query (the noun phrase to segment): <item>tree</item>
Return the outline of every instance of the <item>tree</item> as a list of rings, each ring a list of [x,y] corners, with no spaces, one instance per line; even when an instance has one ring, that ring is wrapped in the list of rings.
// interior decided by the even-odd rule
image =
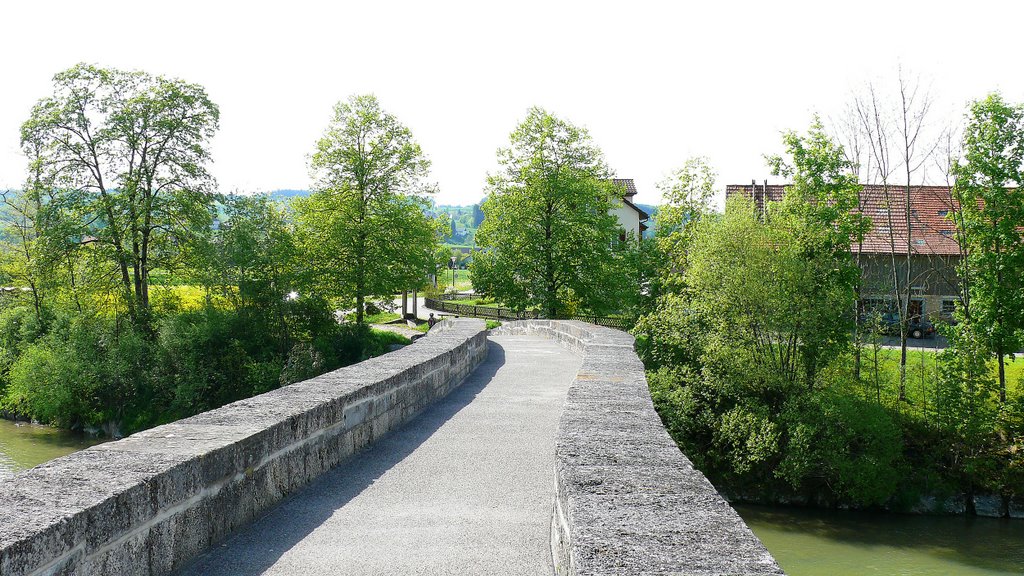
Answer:
[[[1019,188],[1024,181],[1024,107],[1007,103],[997,94],[992,94],[983,100],[971,103],[963,144],[964,161],[955,166],[955,194],[961,201],[961,217],[968,248],[964,264],[969,270],[971,297],[970,319],[982,332],[989,349],[997,358],[1000,402],[1006,402],[1005,357],[1021,347],[1020,331],[1024,326],[1024,219],[1024,201]]]
[[[715,183],[715,174],[705,158],[689,158],[682,167],[660,182],[658,188],[662,195],[663,202],[658,214],[657,245],[672,265],[665,270],[665,284],[677,288],[686,267],[687,255],[697,223],[710,213]]]
[[[608,212],[619,192],[609,180],[610,173],[602,154],[585,130],[560,119],[536,106],[510,136],[510,146],[497,152],[502,170],[488,178],[488,195],[482,206],[485,217],[476,235],[477,250],[471,268],[475,287],[517,310],[536,308],[549,317],[580,311],[603,313],[617,309],[616,299],[626,275],[621,273],[614,247],[619,232],[615,217]]]
[[[76,224],[77,229],[59,228],[57,243],[92,243],[112,274],[115,292],[120,294],[135,325],[149,327],[149,280],[153,270],[172,265],[181,247],[192,235],[209,230],[213,200],[212,179],[206,171],[209,141],[218,127],[219,111],[200,86],[175,79],[80,64],[54,76],[54,94],[39,101],[21,130],[21,141],[32,162],[30,170],[49,191],[48,209],[64,213],[57,221]]]
[[[334,114],[311,159],[310,169],[314,182],[314,191],[309,198],[296,201],[298,232],[309,272],[308,283],[311,289],[324,296],[354,303],[357,323],[363,323],[366,299],[371,296],[390,296],[402,290],[419,287],[435,267],[434,256],[441,231],[440,223],[427,217],[425,195],[434,191],[422,181],[427,176],[430,163],[414,140],[411,131],[383,109],[374,95],[357,95],[335,105]]]
[[[870,226],[870,220],[858,212],[860,187],[857,177],[842,148],[829,137],[819,119],[815,118],[806,137],[790,132],[783,135],[790,161],[777,156],[768,158],[773,174],[792,178],[779,213],[789,213],[795,220],[791,231],[795,236],[793,240],[813,279],[804,286],[810,299],[819,298],[823,301],[843,297],[844,291],[849,290],[848,314],[836,313],[843,308],[832,308],[832,320],[819,316],[820,310],[810,306],[807,315],[800,320],[811,333],[804,337],[800,346],[809,385],[813,385],[813,378],[821,359],[839,351],[839,345],[848,341],[848,329],[856,315],[855,296],[860,279],[860,271],[850,253],[851,243],[859,245]]]
[[[850,120],[844,134],[854,169],[868,183],[881,186],[884,215],[877,223],[889,232],[883,234],[889,246],[889,269],[899,322],[901,346],[900,361],[899,400],[906,401],[906,376],[908,323],[911,319],[910,306],[914,285],[917,281],[914,263],[913,231],[921,225],[916,222],[911,202],[912,187],[923,180],[924,167],[935,151],[937,142],[930,142],[925,137],[932,104],[931,94],[921,90],[920,82],[907,80],[901,68],[898,74],[897,94],[889,101],[878,93],[874,85],[868,85],[867,93],[854,99]],[[861,209],[868,204],[862,200]]]
[[[808,389],[814,389],[818,369],[843,350],[849,340],[849,319],[839,311],[851,309],[854,289],[848,271],[853,262],[848,255],[835,255],[816,249],[811,242],[820,232],[787,203],[770,204],[766,215],[758,214],[750,201],[741,198],[729,199],[724,217],[706,220],[698,227],[685,280],[690,309],[702,319],[711,340],[720,348],[749,359],[749,365],[758,366],[764,380],[804,385]]]

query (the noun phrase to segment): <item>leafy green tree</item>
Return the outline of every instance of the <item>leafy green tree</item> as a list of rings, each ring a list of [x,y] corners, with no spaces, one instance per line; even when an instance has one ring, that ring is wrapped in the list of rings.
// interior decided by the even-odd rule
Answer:
[[[785,204],[770,207],[765,215],[758,214],[749,200],[734,197],[727,202],[726,213],[720,220],[706,220],[701,223],[693,246],[690,265],[685,278],[690,305],[709,327],[710,336],[727,349],[740,351],[763,369],[768,380],[780,378],[789,383],[801,382],[812,390],[818,369],[830,358],[844,350],[849,340],[848,319],[836,312],[852,308],[853,293],[851,282],[840,272],[848,263],[848,255],[835,257],[826,253],[812,251],[805,243],[817,233],[806,230],[811,226]]]
[[[482,206],[485,217],[476,235],[477,250],[471,268],[475,288],[518,310],[537,308],[550,317],[581,311],[602,313],[616,310],[625,278],[613,246],[619,233],[615,217],[608,212],[618,192],[609,180],[610,173],[602,154],[585,131],[536,106],[510,136],[510,146],[497,152],[502,170],[488,178],[488,195]]]
[[[1024,107],[1007,103],[997,93],[971,104],[963,141],[964,160],[955,167],[955,193],[961,201],[961,217],[967,251],[961,275],[970,278],[970,322],[975,323],[997,360],[1000,402],[1006,402],[1005,356],[1019,350],[1022,344],[1020,332],[1024,325],[1024,201],[1019,188],[1024,181]]]
[[[371,296],[389,297],[402,290],[420,287],[435,266],[434,256],[441,232],[440,223],[427,217],[425,195],[434,191],[422,181],[428,174],[429,162],[407,128],[396,117],[382,109],[375,96],[357,95],[335,105],[334,115],[324,135],[318,142],[310,163],[315,189],[311,197],[296,202],[297,231],[309,273],[306,281],[310,289],[321,295],[354,304],[357,322],[363,323],[366,299]]]
[[[803,136],[793,132],[784,133],[783,139],[789,160],[778,155],[767,158],[773,175],[788,177],[792,183],[786,189],[787,208],[807,223],[803,234],[808,238],[804,248],[810,258],[820,253],[828,257],[842,257],[850,252],[850,243],[869,231],[870,221],[858,211],[861,186],[854,171],[841,146],[829,136],[819,118],[815,117],[807,134]],[[844,271],[849,277],[859,272],[850,265]]]
[[[783,138],[789,160],[776,156],[768,158],[773,174],[788,177],[792,182],[780,207],[780,213],[787,213],[796,220],[790,230],[794,233],[793,242],[800,258],[806,262],[813,279],[804,286],[809,304],[819,297],[822,302],[841,303],[831,299],[842,293],[846,293],[845,307],[833,308],[825,315],[811,305],[807,316],[800,319],[808,335],[801,340],[801,352],[809,386],[822,359],[835,355],[849,343],[849,332],[856,317],[856,292],[861,279],[860,270],[851,256],[850,246],[860,241],[870,228],[870,220],[858,212],[860,185],[855,172],[842,148],[827,133],[817,116],[805,136],[788,131]]]
[[[41,324],[43,320],[42,286],[44,273],[40,265],[39,234],[39,214],[41,207],[36,196],[31,193],[27,194],[12,190],[0,192],[2,207],[0,211],[0,276],[1,280],[6,286],[19,287],[28,287],[32,297],[33,308],[37,323]]]
[[[968,507],[973,507],[973,496],[979,489],[994,488],[993,473],[997,466],[994,447],[998,444],[996,426],[998,414],[994,400],[997,388],[986,361],[991,357],[987,339],[972,322],[963,321],[949,328],[949,347],[943,350],[938,356],[940,373],[938,380],[935,424],[942,434],[942,459],[948,473],[965,493]]]
[[[711,213],[711,204],[715,191],[715,175],[706,158],[689,158],[682,167],[660,182],[658,188],[662,195],[663,201],[658,213],[657,245],[673,264],[665,269],[667,275],[666,282],[670,285],[676,285],[682,280],[681,276],[686,268],[687,256],[697,222]]]
[[[219,111],[200,86],[175,79],[80,64],[54,76],[54,94],[37,102],[21,131],[21,142],[32,160],[31,170],[52,193],[50,208],[65,213],[58,221],[77,224],[77,229],[57,228],[62,242],[93,243],[93,251],[104,257],[132,320],[139,326],[149,326],[149,286],[152,271],[171,266],[179,254],[178,248],[194,234],[209,230],[213,200],[212,179],[204,168],[209,158],[209,142],[218,127]]]

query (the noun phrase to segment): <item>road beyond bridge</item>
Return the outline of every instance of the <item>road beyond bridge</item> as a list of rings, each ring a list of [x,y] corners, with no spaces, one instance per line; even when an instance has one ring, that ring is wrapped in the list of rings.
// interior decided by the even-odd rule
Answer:
[[[488,357],[461,386],[404,427],[372,446],[349,464],[335,468],[180,573],[189,576],[424,574],[428,575],[516,575],[551,574],[550,525],[554,486],[554,441],[566,393],[581,364],[579,356],[559,346],[555,341],[535,336],[491,336]]]

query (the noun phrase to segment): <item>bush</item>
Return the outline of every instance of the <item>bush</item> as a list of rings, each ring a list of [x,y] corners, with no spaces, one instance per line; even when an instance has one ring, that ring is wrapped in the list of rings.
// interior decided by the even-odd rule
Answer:
[[[0,395],[0,410],[67,428],[101,430],[115,436],[201,412],[387,352],[392,343],[409,343],[407,338],[388,332],[375,333],[366,326],[337,323],[325,303],[308,298],[292,302],[267,301],[263,307],[236,309],[210,306],[173,313],[168,311],[158,318],[153,331],[134,330],[122,319],[102,315],[88,316],[70,310],[56,314],[46,335],[34,327],[32,309],[8,309],[0,313],[0,359],[9,361],[6,389]]]
[[[793,388],[748,365],[741,352],[705,354],[705,364],[699,372],[689,365],[662,367],[647,374],[654,404],[671,436],[694,463],[721,489],[740,497],[758,500],[798,500],[858,506],[880,506],[889,502],[907,474],[903,461],[902,431],[895,417],[887,408],[847,393],[841,385],[819,391]]]
[[[9,382],[9,370],[25,349],[39,338],[44,332],[45,326],[38,320],[32,305],[15,302],[0,310],[0,403]]]
[[[861,507],[885,505],[893,497],[906,473],[903,466],[901,430],[887,410],[877,404],[848,395],[821,393],[807,395],[790,402],[780,419],[786,428],[788,441],[776,474],[798,491],[829,497],[833,501]]]

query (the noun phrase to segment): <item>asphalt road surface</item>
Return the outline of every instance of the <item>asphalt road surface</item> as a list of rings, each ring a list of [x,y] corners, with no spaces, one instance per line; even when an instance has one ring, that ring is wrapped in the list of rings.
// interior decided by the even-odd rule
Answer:
[[[580,365],[580,358],[548,339],[528,336],[491,337],[489,356],[460,387],[399,430],[327,473],[182,571],[182,575],[505,575],[551,574],[549,529],[554,491],[554,437],[567,390]]]

